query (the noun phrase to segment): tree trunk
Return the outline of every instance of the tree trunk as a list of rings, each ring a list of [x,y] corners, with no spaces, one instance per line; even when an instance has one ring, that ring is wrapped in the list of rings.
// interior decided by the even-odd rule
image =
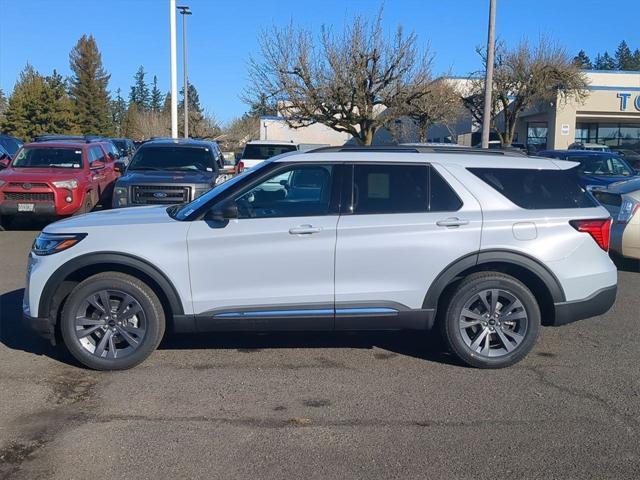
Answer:
[[[426,143],[427,139],[427,136],[428,126],[427,122],[421,121],[418,124],[418,128],[419,142],[422,143]]]

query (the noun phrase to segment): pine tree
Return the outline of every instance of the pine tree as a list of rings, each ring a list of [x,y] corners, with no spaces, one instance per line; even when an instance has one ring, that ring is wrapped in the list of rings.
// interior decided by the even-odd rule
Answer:
[[[633,66],[632,70],[639,71],[640,71],[640,49],[636,49],[633,54]]]
[[[154,75],[153,80],[153,87],[151,91],[150,103],[150,107],[152,111],[157,112],[161,111],[163,106],[163,96],[159,88],[157,82],[157,76]]]
[[[598,70],[615,70],[617,67],[615,59],[610,56],[606,50],[603,55],[599,54],[597,56],[594,64],[594,68]]]
[[[2,122],[4,118],[4,114],[6,110],[8,107],[8,101],[4,93],[4,92],[0,87],[0,125],[2,125]]]
[[[101,56],[94,38],[90,35],[83,35],[70,53],[70,67],[74,74],[70,82],[70,93],[75,105],[78,124],[81,132],[85,134],[110,134],[112,127],[111,117],[109,109],[109,96],[107,87],[110,76],[103,68]]]
[[[150,98],[149,89],[145,81],[145,77],[146,73],[141,65],[134,76],[134,84],[131,88],[129,98],[129,104],[136,104],[139,111],[145,111],[149,110],[150,104]]]
[[[593,66],[590,59],[584,50],[580,50],[573,60],[575,65],[583,69],[589,69],[593,68]]]
[[[615,55],[616,68],[619,70],[632,70],[634,66],[634,60],[632,52],[624,39],[619,45],[616,50]]]
[[[45,77],[45,99],[44,103],[48,106],[51,115],[48,130],[50,133],[71,134],[80,133],[77,126],[74,105],[67,92],[67,82],[55,69],[51,76]]]
[[[116,95],[114,99],[111,100],[111,111],[112,121],[114,126],[114,130],[118,136],[123,134],[123,124],[127,110],[127,104],[124,98],[122,97],[120,87],[116,91]]]

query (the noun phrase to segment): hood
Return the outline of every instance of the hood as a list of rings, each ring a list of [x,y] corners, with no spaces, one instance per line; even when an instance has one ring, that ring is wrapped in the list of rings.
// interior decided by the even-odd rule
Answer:
[[[147,171],[135,171],[127,172],[117,180],[117,185],[140,184],[156,184],[160,183],[165,184],[204,184],[212,186],[216,176],[215,172],[197,171],[189,172],[177,171],[156,171],[151,170]]]
[[[52,181],[72,179],[78,179],[84,173],[82,169],[64,168],[18,168],[10,167],[0,171],[0,179],[9,182],[34,183],[48,183]]]
[[[169,223],[177,222],[166,213],[167,205],[153,206],[148,206],[124,208],[102,211],[71,217],[51,224],[44,228],[44,233],[83,233],[94,228],[107,229],[112,227],[127,226],[144,227],[145,225]]]

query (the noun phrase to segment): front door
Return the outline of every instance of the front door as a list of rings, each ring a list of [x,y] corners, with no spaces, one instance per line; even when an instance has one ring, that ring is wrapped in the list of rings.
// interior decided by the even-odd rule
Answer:
[[[333,324],[334,280],[334,258],[338,218],[334,182],[336,165],[282,165],[255,183],[239,190],[227,200],[237,204],[240,218],[223,221],[194,221],[189,231],[188,242],[193,305],[199,330],[264,330],[331,329]]]
[[[432,318],[433,312],[423,311],[423,304],[427,290],[436,277],[453,261],[479,249],[482,219],[479,203],[451,175],[426,164],[356,164],[351,167],[351,200],[346,212],[339,219],[336,253],[336,329],[399,328],[424,328]]]

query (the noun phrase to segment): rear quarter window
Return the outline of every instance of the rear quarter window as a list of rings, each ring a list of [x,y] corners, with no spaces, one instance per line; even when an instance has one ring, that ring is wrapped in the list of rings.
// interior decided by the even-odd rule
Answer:
[[[510,169],[482,168],[472,168],[468,170],[477,176],[519,207],[526,209],[555,209],[578,208],[590,208],[598,205],[595,199],[581,186],[575,169],[567,170]]]

